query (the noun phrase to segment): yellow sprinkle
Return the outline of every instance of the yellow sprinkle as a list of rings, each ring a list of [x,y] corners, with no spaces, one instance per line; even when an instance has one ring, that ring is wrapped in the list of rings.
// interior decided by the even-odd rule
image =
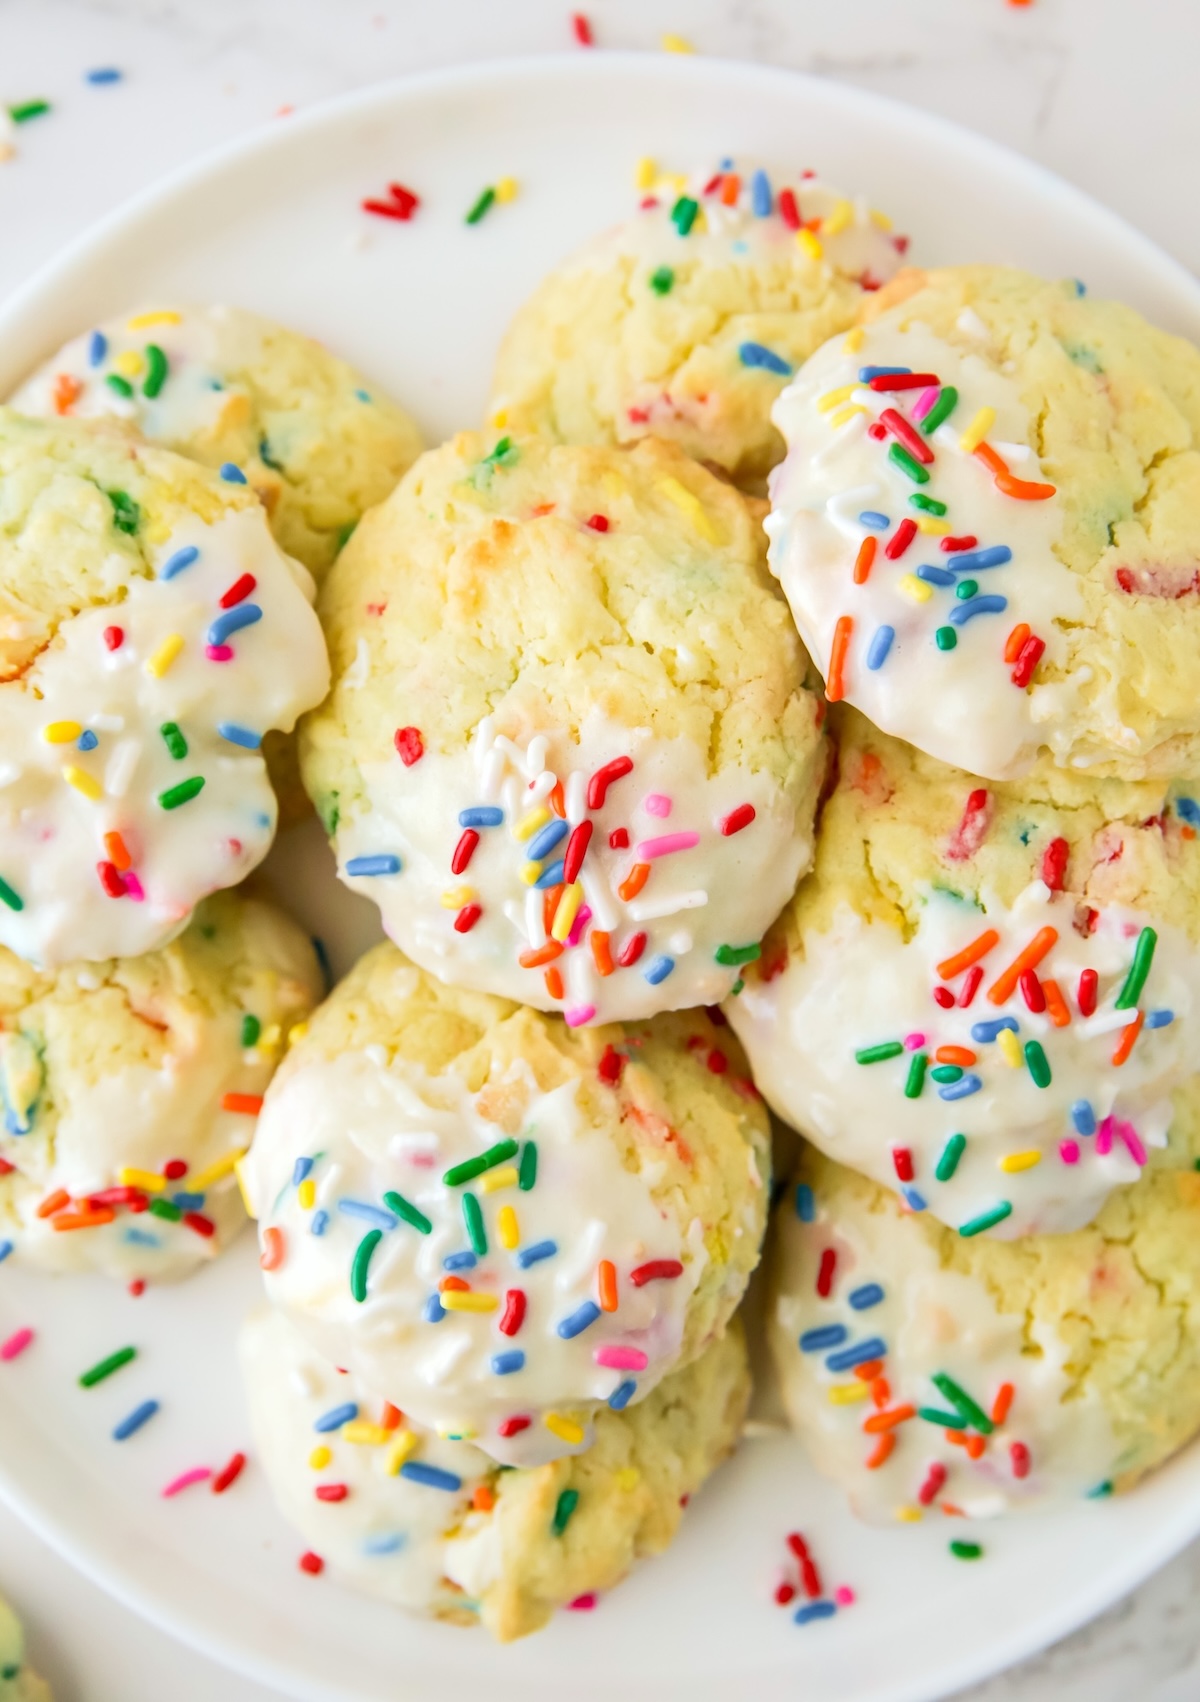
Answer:
[[[932,586],[910,573],[902,576],[897,582],[897,588],[916,601],[922,603],[928,601],[932,595]]]
[[[321,1470],[330,1463],[332,1456],[331,1449],[323,1445],[317,1445],[311,1452],[308,1459],[309,1466],[314,1470]]]
[[[245,1154],[248,1149],[244,1148],[232,1149],[201,1172],[188,1178],[189,1191],[202,1192],[234,1171],[239,1161]]]
[[[872,209],[870,215],[872,222],[880,229],[884,231],[891,231],[894,227],[894,223],[890,217],[878,209]]]
[[[797,244],[809,258],[816,260],[822,258],[823,254],[822,244],[814,233],[806,228],[801,228],[795,232],[795,239]]]
[[[614,1481],[617,1487],[626,1492],[632,1491],[641,1480],[641,1474],[636,1468],[626,1467],[618,1471],[615,1475]]]
[[[1004,1029],[997,1035],[997,1042],[998,1048],[1005,1063],[1011,1068],[1018,1069],[1023,1067],[1024,1061],[1019,1041],[1016,1035],[1012,1030]]]
[[[526,886],[534,886],[544,870],[545,863],[536,861],[528,861],[521,867],[520,877]]]
[[[819,412],[826,413],[839,406],[849,400],[858,386],[852,383],[837,388],[826,393],[820,397],[817,404]]]
[[[512,1250],[518,1247],[520,1240],[518,1220],[514,1208],[510,1205],[505,1205],[499,1209],[497,1217],[497,1232],[502,1246],[507,1250]]]
[[[583,1441],[585,1433],[583,1427],[574,1421],[562,1415],[553,1412],[546,1414],[543,1421],[546,1428],[569,1445],[577,1445]]]
[[[85,771],[73,765],[66,765],[61,770],[62,778],[83,796],[91,801],[99,801],[103,796],[103,788],[95,778]]]
[[[861,348],[865,337],[865,333],[862,327],[854,327],[847,333],[843,345],[844,353],[857,353]]]
[[[566,888],[562,894],[555,915],[551,931],[553,939],[561,943],[567,939],[583,898],[583,890],[581,884],[577,881]]]
[[[543,805],[539,805],[529,811],[514,824],[513,836],[519,841],[527,840],[551,819],[551,811]]]
[[[669,173],[661,175],[654,186],[657,191],[670,191],[676,196],[686,193],[690,188],[686,175],[679,173]]]
[[[243,1160],[239,1159],[234,1166],[234,1173],[238,1186],[243,1206],[249,1218],[255,1219],[257,1214],[252,1201],[247,1183]]]
[[[490,426],[494,429],[503,430],[508,422],[508,412],[506,408],[499,408],[494,411],[491,416],[489,422]]]
[[[441,1304],[444,1310],[453,1312],[476,1313],[490,1313],[498,1308],[499,1302],[495,1295],[480,1292],[447,1290],[440,1295]]]
[[[402,1466],[410,1457],[418,1446],[419,1439],[416,1433],[410,1430],[402,1430],[397,1433],[386,1458],[385,1467],[387,1475],[398,1475]]]
[[[302,1210],[308,1211],[314,1208],[316,1193],[316,1185],[313,1177],[307,1177],[299,1185],[297,1191],[298,1202]]]
[[[840,1405],[853,1404],[865,1398],[869,1392],[867,1384],[860,1381],[849,1384],[834,1385],[828,1388],[827,1395],[831,1404]]]
[[[287,1038],[289,1046],[294,1045],[308,1033],[309,1025],[305,1020],[295,1024],[289,1029]]]
[[[916,522],[918,531],[923,535],[936,536],[948,535],[951,531],[950,523],[943,520],[928,516],[921,516]]]
[[[1003,1172],[1010,1173],[1024,1171],[1032,1168],[1041,1162],[1042,1155],[1040,1151],[1033,1149],[1007,1155],[999,1160],[999,1166]]]
[[[280,1025],[276,1023],[264,1028],[260,1035],[257,1046],[269,1050],[274,1050],[280,1043],[282,1036],[282,1031]]]
[[[47,742],[53,744],[60,744],[71,743],[78,739],[83,730],[82,725],[74,721],[58,721],[47,724],[43,729],[43,739]]]
[[[441,903],[444,908],[457,910],[473,901],[476,895],[474,889],[466,885],[462,885],[444,890],[441,896]]]
[[[146,672],[156,678],[163,677],[183,648],[184,642],[182,635],[174,633],[165,637],[145,664]]]
[[[922,1522],[923,1514],[920,1509],[912,1506],[902,1506],[895,1509],[895,1516],[898,1521],[908,1523]]]
[[[111,364],[118,373],[127,378],[136,377],[140,372],[144,364],[141,354],[133,350],[126,350],[115,356]]]
[[[518,193],[518,184],[516,179],[509,175],[498,180],[495,186],[495,198],[497,202],[508,203],[514,200]]]
[[[868,410],[860,404],[850,404],[840,410],[831,417],[830,424],[833,429],[839,429],[857,414],[865,414]]]
[[[635,169],[635,188],[645,191],[652,187],[657,173],[657,167],[655,161],[646,155],[638,159]]]
[[[379,1446],[392,1440],[394,1432],[374,1423],[364,1420],[352,1420],[343,1426],[340,1433],[341,1439],[350,1444]]]
[[[693,46],[686,38],[674,33],[665,33],[661,39],[662,49],[668,53],[683,54],[692,54],[696,51]]]
[[[983,407],[975,415],[960,437],[959,446],[965,454],[973,452],[984,439],[994,423],[996,418],[995,410],[990,407]]]
[[[686,514],[702,537],[709,542],[716,542],[716,535],[711,523],[700,501],[674,477],[668,477],[659,481],[659,488],[680,510]]]
[[[152,311],[134,316],[127,321],[127,329],[132,330],[138,330],[160,325],[175,325],[181,323],[181,316],[178,312],[165,310],[161,311]]]
[[[842,199],[835,206],[831,213],[821,220],[822,235],[831,236],[839,234],[851,224],[853,217],[853,208],[848,200]]]
[[[118,1171],[118,1180],[121,1186],[135,1187],[147,1192],[159,1192],[166,1188],[166,1179],[162,1175],[137,1168],[125,1167]]]
[[[505,1166],[487,1173],[479,1178],[477,1184],[479,1191],[488,1194],[510,1186],[516,1185],[519,1179],[519,1172],[516,1166]]]

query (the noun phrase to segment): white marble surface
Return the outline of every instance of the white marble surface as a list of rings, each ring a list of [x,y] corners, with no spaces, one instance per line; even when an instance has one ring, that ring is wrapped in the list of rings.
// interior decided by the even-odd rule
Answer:
[[[17,157],[0,166],[0,297],[90,221],[170,168],[297,105],[422,67],[571,46],[570,6],[554,0],[166,0],[0,0],[0,104],[44,96],[55,112],[17,131]],[[1191,0],[1046,0],[1019,8],[1000,0],[593,0],[586,6],[599,46],[657,50],[663,31],[684,33],[700,52],[769,60],[849,82],[938,111],[1036,158],[1113,206],[1193,269],[1200,270],[1200,232],[1189,168],[1200,156],[1200,110],[1194,75],[1200,56],[1200,8]],[[0,1584],[28,1617],[34,1655],[66,1702],[270,1702],[267,1690],[233,1678],[133,1619],[0,1511]],[[970,1702],[1165,1702],[1200,1698],[1200,1548],[1197,1544],[1119,1607],[1048,1654],[970,1694]],[[116,86],[89,87],[84,71],[111,64],[125,74]]]

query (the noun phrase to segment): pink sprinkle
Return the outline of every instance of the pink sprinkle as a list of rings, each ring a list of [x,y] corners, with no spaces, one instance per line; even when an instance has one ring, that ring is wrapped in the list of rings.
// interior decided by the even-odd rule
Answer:
[[[564,1019],[567,1025],[572,1028],[586,1024],[596,1016],[596,1007],[592,1005],[585,1005],[572,1008],[564,1011]]]
[[[940,392],[940,386],[931,386],[922,392],[920,396],[910,409],[910,416],[914,422],[919,422],[930,412]]]
[[[1111,1152],[1113,1142],[1115,1119],[1110,1115],[1103,1119],[1097,1130],[1095,1149],[1098,1155],[1104,1156]]]
[[[588,1592],[575,1598],[566,1605],[569,1611],[592,1611],[596,1606],[599,1598],[595,1592]]]
[[[212,1477],[212,1470],[207,1467],[196,1467],[186,1471],[166,1485],[161,1492],[162,1498],[171,1498],[187,1488]]]
[[[1135,1162],[1140,1167],[1145,1165],[1147,1161],[1147,1154],[1146,1149],[1134,1125],[1126,1121],[1116,1121],[1116,1132],[1121,1138]]]
[[[834,1593],[834,1599],[838,1606],[854,1605],[856,1598],[855,1592],[848,1586],[838,1586]]]
[[[231,646],[223,644],[216,645],[207,645],[205,649],[206,656],[209,660],[220,663],[231,661],[235,655]]]
[[[635,1348],[616,1345],[608,1345],[595,1350],[593,1358],[596,1364],[609,1369],[639,1371],[646,1369],[649,1360],[646,1353]]]
[[[1061,1142],[1059,1148],[1060,1158],[1064,1164],[1071,1165],[1078,1163],[1080,1156],[1080,1147],[1074,1139],[1066,1139]]]
[[[643,802],[643,807],[646,813],[656,817],[666,818],[670,815],[672,807],[672,799],[664,794],[653,793],[646,796]]]
[[[636,853],[639,860],[648,861],[670,854],[694,848],[699,842],[699,833],[690,831],[686,831],[665,835],[655,839],[643,841],[638,844]]]
[[[123,878],[127,896],[137,902],[143,902],[145,898],[145,893],[139,878],[131,869],[124,873]]]
[[[926,1043],[926,1037],[923,1033],[917,1032],[913,1032],[904,1037],[903,1044],[905,1048],[910,1051],[916,1051],[922,1048]]]
[[[34,1331],[28,1327],[19,1330],[5,1341],[0,1347],[0,1360],[7,1362],[14,1360],[30,1345],[34,1338]]]
[[[577,913],[567,938],[566,944],[568,948],[578,946],[585,930],[592,917],[592,909],[584,903]]]

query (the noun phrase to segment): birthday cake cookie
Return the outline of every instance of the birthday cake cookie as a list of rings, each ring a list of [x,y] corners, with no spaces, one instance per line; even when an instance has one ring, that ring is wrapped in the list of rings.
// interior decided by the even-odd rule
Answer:
[[[717,172],[692,179],[658,172],[650,161],[639,167],[640,207],[630,220],[594,241],[548,276],[516,316],[499,351],[492,403],[510,429],[538,432],[564,442],[633,442],[650,435],[669,440],[749,489],[761,490],[766,474],[783,455],[783,441],[770,419],[770,408],[794,370],[833,333],[852,324],[864,290],[878,288],[900,265],[900,250],[885,217],[807,173],[777,176],[744,162],[725,161]]]
[[[596,1410],[624,1411],[645,1400],[664,1376],[692,1360],[725,1327],[758,1260],[769,1188],[769,1125],[735,1043],[701,1011],[657,1018],[650,1026],[590,1033],[492,997],[446,988],[384,944],[365,956],[314,1017],[273,1083],[241,1174],[258,1225],[267,1292],[324,1354],[424,1426],[510,1464],[533,1465],[590,1447]]]
[[[927,1216],[913,1216],[890,1192],[810,1151],[775,1214],[770,1279],[769,1338],[788,1415],[818,1468],[845,1489],[858,1513],[870,1519],[912,1521],[940,1514],[986,1517],[1025,1507],[1127,1489],[1200,1429],[1200,1242],[1194,1232],[1200,1204],[1200,1091],[1194,1081],[1177,1095],[1177,1168],[1156,1165],[1132,1188],[1112,1198],[1094,1225],[1071,1234],[1006,1243],[962,1239]]]
[[[878,732],[851,710],[838,714],[839,777],[823,811],[815,868],[749,968],[745,989],[725,1007],[751,1058],[756,1082],[776,1111],[834,1157],[900,1193],[913,1211],[928,1210],[965,1237],[1073,1230],[1090,1221],[1114,1187],[1134,1181],[1167,1130],[1170,1089],[1195,1067],[1200,1001],[1200,857],[1195,840],[1200,803],[1184,789],[1156,783],[1090,782],[1049,766],[1024,781],[986,787]]]
[[[38,972],[9,952],[0,950],[0,1253],[52,1271],[98,1270],[118,1278],[177,1278],[214,1257],[246,1221],[232,1169],[249,1142],[264,1091],[292,1033],[320,996],[320,975],[312,946],[292,921],[262,900],[226,892],[205,901],[179,939],[134,959],[70,965],[53,974]]]
[[[232,466],[261,498],[280,546],[320,578],[365,510],[386,497],[423,448],[418,430],[406,414],[319,342],[246,311],[228,306],[191,306],[138,312],[106,322],[67,343],[13,395],[10,406],[30,415],[86,419],[112,417],[132,423],[146,439],[217,470]]]
[[[267,853],[275,830],[276,804],[259,746],[268,729],[286,729],[328,689],[328,661],[306,571],[281,553],[251,492],[174,455],[81,425],[41,422],[0,409],[0,945],[46,968],[82,959],[130,957],[158,948],[180,931],[203,896],[241,881]]]
[[[300,730],[304,780],[334,842],[343,880],[378,903],[386,931],[416,962],[445,980],[561,1012],[573,1027],[713,1003],[730,990],[810,861],[812,817],[825,759],[818,700],[804,685],[805,657],[762,559],[760,528],[742,496],[670,445],[648,440],[629,450],[463,435],[422,458],[390,500],[369,514],[323,586],[320,607],[333,658],[334,690]]]
[[[1195,688],[1200,636],[1200,352],[1116,303],[1090,300],[1075,283],[1051,284],[1010,269],[970,267],[901,275],[864,308],[861,325],[818,350],[777,403],[774,418],[790,450],[772,483],[771,561],[832,700],[846,699],[885,730],[962,769],[993,779],[1014,778],[1042,755],[1057,765],[1130,779],[1194,773],[1200,768],[1200,701]]]
[[[504,1470],[469,1443],[438,1438],[409,1424],[406,1416],[374,1397],[351,1375],[334,1370],[279,1313],[263,1312],[247,1322],[241,1340],[241,1359],[257,1453],[282,1512],[313,1547],[305,1558],[309,1570],[323,1570],[350,1586],[414,1612],[468,1625],[480,1622],[501,1642],[539,1630],[559,1607],[590,1608],[640,1560],[666,1549],[680,1524],[687,1500],[736,1446],[751,1390],[744,1344],[736,1323],[688,1367],[669,1376],[641,1405],[600,1415],[587,1453],[535,1468]]]
[[[26,1664],[24,1633],[19,1621],[7,1601],[0,1597],[0,1702],[52,1702],[51,1692],[47,1684]]]

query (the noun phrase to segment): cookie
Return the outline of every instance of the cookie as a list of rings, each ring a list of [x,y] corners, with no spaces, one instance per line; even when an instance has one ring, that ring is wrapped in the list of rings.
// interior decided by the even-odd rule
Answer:
[[[702,1013],[662,1017],[643,1027],[574,1033],[560,1021],[491,997],[447,989],[386,944],[366,955],[315,1016],[268,1092],[250,1153],[240,1168],[258,1225],[267,1293],[323,1353],[426,1428],[467,1441],[506,1464],[534,1465],[590,1446],[597,1409],[624,1410],[644,1401],[666,1374],[691,1361],[725,1327],[759,1258],[769,1187],[768,1121],[728,1035]]]
[[[286,729],[328,689],[328,662],[306,571],[278,550],[252,492],[177,456],[86,425],[37,421],[0,409],[0,944],[49,969],[80,959],[128,958],[158,948],[183,928],[197,903],[212,891],[237,884],[265,856],[275,831],[276,805],[259,746],[269,729]]]
[[[1200,1425],[1200,1355],[1197,1351],[1200,1244],[1194,1232],[1200,1203],[1200,1090],[1194,1079],[1177,1096],[1176,1167],[1155,1163],[1138,1184],[1112,1198],[1094,1225],[1070,1234],[1005,1243],[962,1239],[927,1216],[913,1216],[889,1191],[809,1150],[773,1221],[768,1334],[786,1409],[816,1466],[846,1491],[858,1513],[870,1519],[909,1522],[941,1514],[981,1517],[1126,1489],[1189,1440]]]
[[[47,1684],[26,1664],[24,1634],[20,1623],[7,1601],[0,1597],[0,1702],[52,1702],[51,1692]]]
[[[316,341],[245,310],[226,306],[153,309],[119,317],[70,341],[29,378],[10,400],[15,409],[38,416],[89,419],[109,416],[132,423],[146,439],[215,469],[235,466],[264,503],[278,544],[320,578],[365,510],[385,498],[423,448],[416,424],[356,371]]]
[[[1039,758],[1057,765],[1125,779],[1196,773],[1200,765],[1200,711],[1195,689],[1200,633],[1200,351],[1117,303],[1091,300],[1075,283],[1053,284],[1004,268],[977,266],[901,275],[865,307],[861,326],[818,351],[779,400],[774,418],[790,450],[772,485],[771,560],[832,700],[845,698],[879,726],[946,762],[990,779],[1016,778]]]
[[[648,161],[640,169],[642,201],[632,218],[595,240],[549,275],[519,311],[502,344],[495,373],[493,409],[510,429],[537,432],[559,441],[632,443],[650,435],[669,440],[750,490],[761,490],[769,470],[783,455],[783,441],[770,420],[770,408],[793,371],[832,334],[851,325],[865,289],[877,288],[901,263],[887,218],[808,174],[771,175],[747,162],[724,161],[720,170],[691,179],[657,173]]]
[[[628,451],[464,435],[422,458],[389,501],[370,513],[325,583],[320,602],[336,676],[330,698],[301,728],[303,778],[333,839],[343,879],[379,904],[386,932],[419,964],[448,981],[562,1012],[570,1024],[641,1019],[658,1011],[713,1003],[731,987],[811,857],[811,823],[824,757],[817,698],[804,687],[804,657],[762,560],[760,529],[744,499],[670,445],[647,441]]]
[[[225,892],[202,903],[185,932],[169,945],[134,959],[70,965],[54,974],[36,971],[7,950],[0,953],[0,1256],[56,1272],[94,1270],[121,1279],[176,1279],[215,1257],[246,1222],[232,1167],[249,1143],[261,1097],[288,1040],[320,995],[320,972],[310,942],[289,918],[263,900]]]
[[[691,1496],[736,1445],[751,1390],[744,1343],[737,1322],[689,1366],[665,1379],[645,1401],[622,1413],[601,1412],[587,1453],[534,1468],[504,1470],[473,1446],[424,1432],[319,1356],[283,1315],[264,1311],[246,1322],[241,1339],[241,1359],[256,1453],[282,1512],[311,1546],[309,1567],[327,1566],[338,1581],[414,1612],[465,1625],[480,1623],[503,1643],[542,1628],[560,1606],[588,1607],[641,1560],[669,1547]]]
[[[822,814],[815,868],[748,973],[745,990],[725,1007],[751,1058],[756,1082],[776,1111],[834,1157],[902,1194],[912,1210],[928,1210],[968,1238],[984,1232],[1004,1237],[1072,1230],[1092,1220],[1113,1187],[1134,1181],[1168,1126],[1170,1089],[1194,1069],[1200,1020],[1200,850],[1195,842],[1200,803],[1185,790],[1158,782],[1093,781],[1056,769],[989,788],[877,731],[852,710],[838,714],[838,780]]]

